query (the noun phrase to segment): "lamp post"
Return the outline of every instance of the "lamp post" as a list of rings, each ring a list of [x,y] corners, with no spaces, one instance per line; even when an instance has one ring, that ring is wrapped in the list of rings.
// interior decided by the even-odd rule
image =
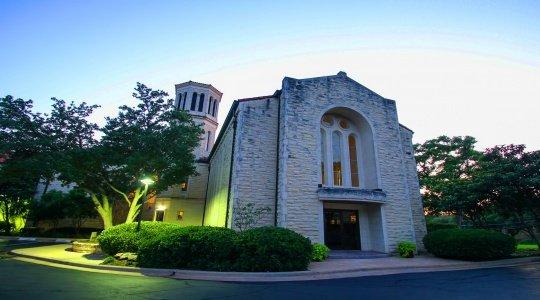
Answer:
[[[144,203],[147,201],[147,196],[148,186],[154,183],[154,182],[155,181],[150,178],[144,178],[139,181],[143,184],[144,184],[143,198],[138,216],[138,222],[137,226],[136,231],[139,231],[140,229],[142,217]]]

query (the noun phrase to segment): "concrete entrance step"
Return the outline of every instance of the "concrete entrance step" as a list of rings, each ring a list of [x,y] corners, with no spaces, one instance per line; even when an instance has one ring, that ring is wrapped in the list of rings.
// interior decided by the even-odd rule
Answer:
[[[332,259],[367,259],[378,258],[389,257],[390,255],[385,253],[373,251],[350,250],[331,250],[329,254],[329,258]]]

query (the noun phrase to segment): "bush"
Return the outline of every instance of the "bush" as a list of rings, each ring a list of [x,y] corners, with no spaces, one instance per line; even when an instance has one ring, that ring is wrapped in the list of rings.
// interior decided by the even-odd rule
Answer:
[[[316,243],[314,244],[313,245],[313,249],[312,253],[311,258],[312,261],[316,261],[318,262],[326,260],[328,258],[330,249],[325,245],[323,244]]]
[[[264,271],[289,271],[306,270],[310,261],[312,250],[312,246],[309,240],[301,235],[291,230],[278,227],[261,227],[247,230],[241,233],[238,238],[238,245],[239,255],[234,268],[238,271],[253,271],[257,272]]]
[[[428,222],[426,225],[427,229],[427,232],[433,232],[437,230],[446,229],[458,229],[458,228],[457,224],[447,223],[432,222]]]
[[[140,231],[136,232],[137,223],[123,224],[111,227],[103,231],[97,238],[103,252],[111,256],[121,252],[131,252],[135,253],[138,252],[140,245],[146,241],[156,237],[159,233],[171,228],[179,228],[180,226],[175,224],[158,222],[142,222],[141,225]]]
[[[237,235],[235,231],[231,229],[218,227],[198,226],[191,226],[189,227],[178,227],[170,228],[159,235],[143,243],[138,252],[138,264],[142,267],[165,268],[178,268],[208,270],[216,270],[220,271],[231,270],[236,257],[236,243]]]
[[[516,250],[516,242],[514,238],[499,232],[480,229],[441,229],[427,234],[423,239],[424,245],[427,251],[439,257],[460,259],[467,260],[489,260],[502,258],[510,256]]]
[[[400,257],[409,258],[415,257],[414,256],[414,254],[416,250],[416,244],[412,242],[407,241],[403,241],[399,243],[398,242],[397,250],[399,254]]]

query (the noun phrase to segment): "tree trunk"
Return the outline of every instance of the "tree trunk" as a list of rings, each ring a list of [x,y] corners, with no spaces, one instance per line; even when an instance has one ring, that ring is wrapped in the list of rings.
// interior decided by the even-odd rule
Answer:
[[[104,229],[107,229],[113,226],[113,219],[112,215],[113,209],[107,196],[105,195],[101,195],[102,201],[100,202],[97,196],[98,195],[96,195],[92,193],[91,196],[93,203],[94,201],[95,208],[102,219],[104,227]]]
[[[141,189],[139,188],[135,190],[133,199],[129,202],[129,208],[125,223],[127,224],[131,223],[135,221],[139,213],[142,213],[142,204],[143,203],[139,204],[139,201],[142,197],[147,191],[145,190],[141,191]]]

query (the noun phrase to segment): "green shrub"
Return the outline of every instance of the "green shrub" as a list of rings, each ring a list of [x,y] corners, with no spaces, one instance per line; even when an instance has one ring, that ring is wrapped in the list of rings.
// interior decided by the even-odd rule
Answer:
[[[460,259],[467,260],[486,260],[497,259],[507,257],[515,251],[516,247],[516,242],[514,238],[508,235],[503,234],[499,232],[480,229],[441,229],[427,234],[423,239],[424,245],[427,251],[439,257]]]
[[[278,227],[261,227],[247,230],[241,233],[238,238],[238,247],[239,255],[235,265],[234,269],[238,271],[251,271],[255,272],[268,271],[291,271],[306,270],[310,261],[312,250],[312,246],[309,240],[301,235],[291,230]]]
[[[415,257],[414,256],[414,254],[416,250],[416,244],[412,242],[407,241],[403,241],[399,243],[398,242],[397,250],[400,257],[409,258]]]
[[[158,222],[142,222],[141,225],[140,231],[136,231],[137,223],[123,224],[111,227],[103,231],[97,238],[103,252],[111,256],[113,256],[120,252],[138,252],[140,245],[146,241],[158,235],[159,233],[171,228],[177,228],[181,226],[175,224]]]
[[[428,222],[426,225],[427,229],[427,232],[433,232],[437,230],[446,229],[458,229],[458,228],[457,224],[447,223],[432,222]]]
[[[313,245],[313,249],[312,253],[311,258],[312,261],[316,261],[318,262],[326,260],[328,258],[330,249],[325,245],[323,244],[316,243],[314,244]]]
[[[177,227],[169,229],[142,244],[138,252],[138,263],[141,267],[164,268],[177,268],[207,270],[216,270],[220,271],[231,270],[236,257],[236,243],[237,235],[234,230],[220,227],[196,226],[188,227]]]

